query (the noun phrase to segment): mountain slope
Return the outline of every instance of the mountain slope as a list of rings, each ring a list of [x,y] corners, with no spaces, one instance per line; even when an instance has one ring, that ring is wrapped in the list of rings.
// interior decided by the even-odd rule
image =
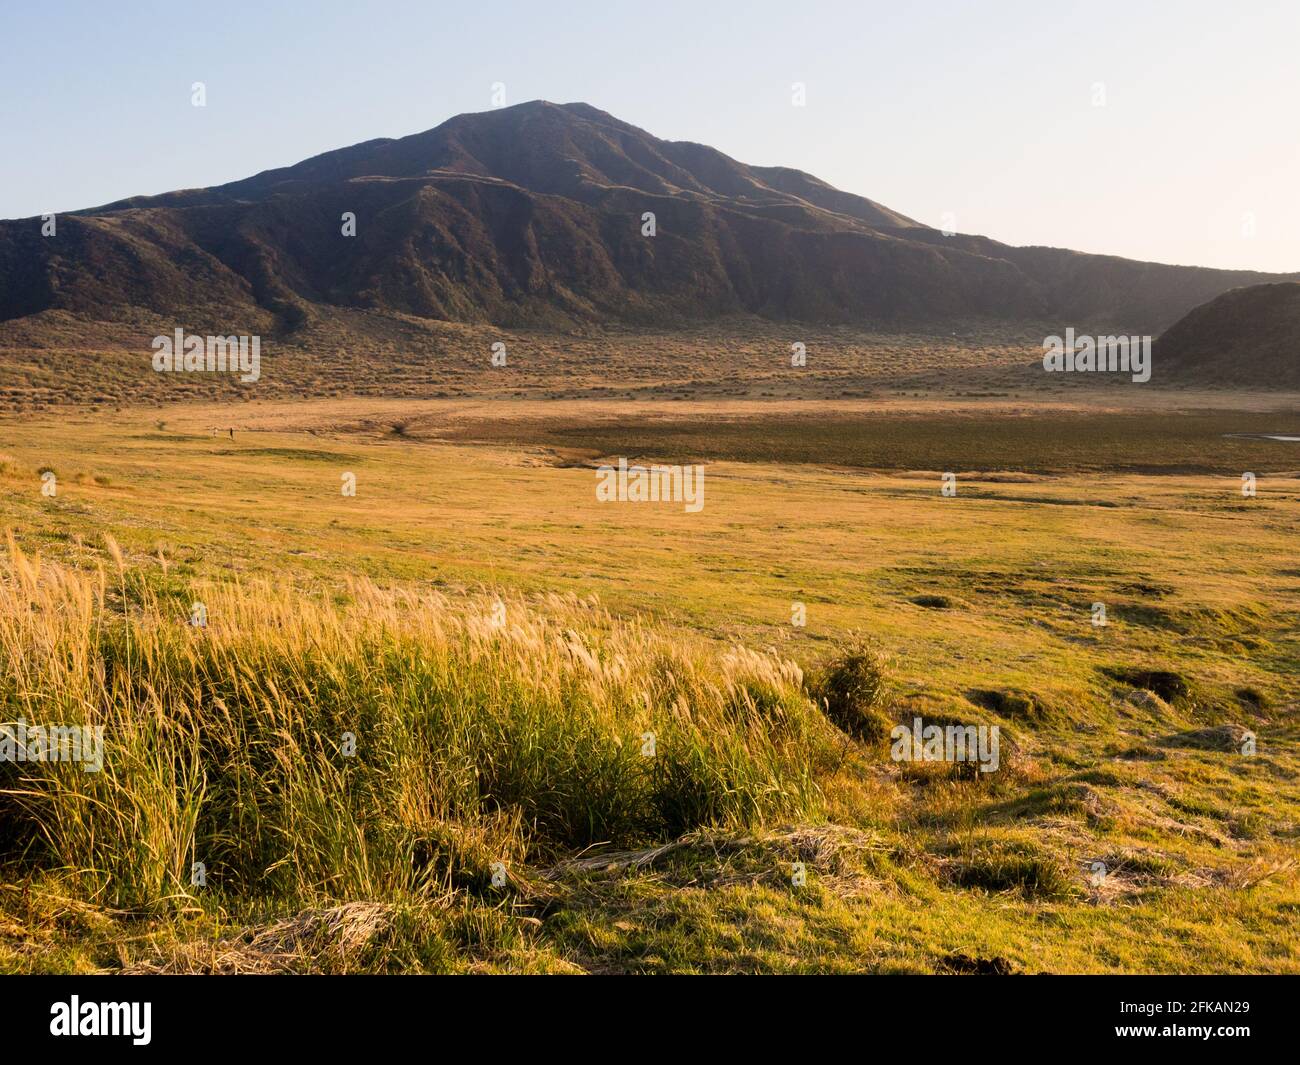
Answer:
[[[1158,337],[1153,348],[1153,366],[1163,380],[1289,389],[1300,388],[1300,283],[1276,283],[1234,289],[1193,310]]]
[[[971,317],[1156,331],[1195,304],[1229,288],[1275,277],[1269,275],[1146,264],[1043,248],[1012,248],[981,237],[945,236],[868,199],[843,192],[795,169],[747,166],[703,145],[664,141],[585,104],[554,105],[540,101],[480,114],[461,115],[413,137],[369,141],[222,186],[130,199],[58,218],[58,236],[40,238],[38,220],[0,221],[0,322],[58,310],[106,321],[145,320],[223,330],[298,328],[323,306],[454,321],[553,326],[612,319],[661,325],[735,314],[808,322],[936,325]],[[340,233],[344,211],[357,216],[356,237]],[[656,236],[642,236],[643,213],[655,213]]]

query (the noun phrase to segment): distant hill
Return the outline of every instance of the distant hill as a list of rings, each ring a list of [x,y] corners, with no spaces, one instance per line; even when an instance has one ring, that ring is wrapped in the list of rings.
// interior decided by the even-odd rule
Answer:
[[[1179,382],[1290,389],[1300,388],[1300,283],[1273,283],[1233,289],[1191,311],[1157,338],[1153,347],[1153,379]]]
[[[1014,248],[979,236],[945,236],[873,201],[842,191],[795,169],[747,166],[701,144],[664,141],[588,105],[538,102],[456,117],[423,134],[365,142],[222,186],[134,198],[59,217],[56,237],[41,237],[39,218],[0,222],[0,323],[61,311],[100,323],[131,322],[146,334],[179,324],[196,330],[296,332],[327,308],[351,308],[401,318],[561,328],[611,320],[657,326],[737,314],[799,322],[926,326],[978,318],[1155,333],[1207,298],[1275,275],[1151,264],[1047,248]],[[343,212],[356,216],[356,236],[341,235]],[[645,212],[655,214],[656,235],[641,235]],[[42,317],[21,335],[40,338]]]

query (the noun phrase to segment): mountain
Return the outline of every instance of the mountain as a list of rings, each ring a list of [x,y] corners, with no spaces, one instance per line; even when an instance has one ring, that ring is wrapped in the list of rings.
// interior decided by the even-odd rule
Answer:
[[[704,145],[664,141],[587,105],[538,102],[456,117],[423,134],[365,142],[222,186],[138,197],[58,217],[55,237],[41,237],[39,218],[0,222],[0,323],[52,313],[107,323],[133,321],[147,333],[180,325],[229,333],[253,328],[292,333],[324,311],[348,307],[384,316],[546,327],[615,320],[664,327],[731,314],[820,323],[939,325],[975,317],[1154,333],[1205,299],[1276,275],[1150,264],[1048,248],[1014,248],[979,236],[946,236],[868,199],[844,192],[795,169],[748,166]],[[356,236],[340,232],[345,211],[356,216]],[[643,213],[655,214],[656,234],[642,236]]]
[[[1234,289],[1192,310],[1157,338],[1152,352],[1153,378],[1171,381],[1280,389],[1300,389],[1300,283],[1273,283]]]

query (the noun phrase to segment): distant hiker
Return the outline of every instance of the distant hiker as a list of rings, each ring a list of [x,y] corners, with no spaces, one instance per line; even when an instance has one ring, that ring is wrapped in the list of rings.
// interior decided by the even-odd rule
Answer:
[[[229,430],[230,439],[234,440],[234,431],[232,426]]]

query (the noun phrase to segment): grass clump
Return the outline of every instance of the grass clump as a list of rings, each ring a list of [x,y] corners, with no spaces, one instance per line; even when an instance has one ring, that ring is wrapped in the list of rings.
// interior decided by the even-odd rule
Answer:
[[[974,689],[966,694],[969,701],[982,708],[993,712],[1006,719],[1037,725],[1047,725],[1059,719],[1059,713],[1047,700],[1035,694],[1016,689]]]
[[[303,594],[286,585],[219,583],[163,594],[116,554],[117,572],[92,575],[30,561],[15,548],[0,572],[0,721],[103,726],[103,768],[93,773],[71,763],[29,762],[0,764],[0,813],[13,853],[65,878],[68,892],[88,902],[142,911],[189,907],[205,889],[231,898],[264,896],[307,906],[322,901],[436,896],[450,888],[491,893],[496,870],[511,884],[513,867],[600,843],[643,845],[706,826],[743,829],[769,818],[816,818],[823,807],[817,773],[833,761],[835,734],[806,696],[798,667],[769,653],[684,649],[652,629],[612,618],[592,602],[568,595],[507,602],[504,624],[494,602],[351,582],[345,596]],[[190,602],[206,604],[207,626],[189,625]],[[195,862],[206,868],[206,888],[193,884]]]
[[[948,609],[954,605],[952,598],[946,595],[930,593],[913,596],[910,601],[916,605],[931,609]]]
[[[1102,673],[1111,678],[1130,685],[1135,688],[1151,691],[1167,703],[1172,705],[1181,702],[1190,696],[1192,689],[1188,681],[1182,674],[1172,670],[1158,670],[1130,667],[1102,667]]]
[[[1066,899],[1082,894],[1082,888],[1065,864],[1032,842],[1025,840],[995,838],[978,840],[966,844],[951,869],[951,879],[958,886],[995,893],[1014,892],[1030,900]]]
[[[810,685],[811,693],[833,723],[854,738],[867,742],[879,742],[887,737],[895,724],[889,712],[889,677],[887,656],[882,650],[860,636],[853,636],[819,668]]]
[[[1267,696],[1256,688],[1251,686],[1244,686],[1236,689],[1233,694],[1243,707],[1257,714],[1262,714],[1271,708],[1271,702]]]

